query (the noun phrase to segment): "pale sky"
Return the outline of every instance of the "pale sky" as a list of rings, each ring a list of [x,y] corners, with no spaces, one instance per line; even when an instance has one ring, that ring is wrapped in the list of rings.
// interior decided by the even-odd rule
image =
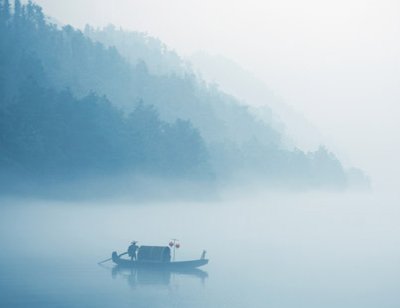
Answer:
[[[318,127],[329,143],[344,161],[368,171],[377,186],[395,185],[400,171],[398,160],[400,153],[399,123],[400,75],[400,1],[390,0],[337,0],[333,1],[315,0],[168,0],[67,0],[36,0],[44,8],[46,13],[62,22],[82,27],[87,23],[98,26],[112,23],[125,29],[143,31],[159,38],[183,56],[201,50],[214,54],[221,54],[236,61],[262,79],[276,93]]]

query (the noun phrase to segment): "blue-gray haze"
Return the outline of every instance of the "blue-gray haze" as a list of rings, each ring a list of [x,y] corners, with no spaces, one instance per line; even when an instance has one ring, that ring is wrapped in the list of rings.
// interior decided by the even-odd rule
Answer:
[[[397,292],[400,251],[397,238],[399,213],[397,193],[371,194],[371,180],[363,171],[345,163],[320,139],[314,147],[307,149],[292,141],[290,119],[284,117],[277,98],[256,78],[231,63],[224,67],[242,76],[227,78],[221,75],[221,86],[202,78],[203,74],[157,38],[142,32],[124,30],[116,26],[99,27],[88,25],[80,30],[68,25],[63,25],[32,2],[0,0],[0,264],[0,307],[345,307],[397,307],[399,303]],[[112,251],[125,252],[131,240],[139,240],[139,245],[167,245],[171,238],[178,237],[182,246],[177,253],[178,260],[197,259],[204,248],[210,258],[210,264],[200,270],[182,273],[119,269],[109,262],[100,267],[97,262],[110,256]],[[312,125],[295,114],[298,129],[312,136],[317,135]],[[244,83],[235,89],[229,89],[229,81]],[[288,107],[288,113],[292,116],[296,113]]]

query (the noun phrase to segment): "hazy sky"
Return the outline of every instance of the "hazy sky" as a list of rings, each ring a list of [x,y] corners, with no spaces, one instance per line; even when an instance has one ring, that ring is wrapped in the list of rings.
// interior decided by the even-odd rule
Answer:
[[[290,105],[302,113],[317,126],[344,160],[368,171],[377,184],[396,182],[400,169],[397,158],[400,154],[399,122],[400,74],[400,0],[337,0],[333,1],[315,0],[196,0],[67,0],[37,0],[45,9],[48,14],[62,22],[81,27],[87,23],[98,26],[112,23],[127,29],[144,31],[159,38],[183,55],[188,55],[198,50],[203,50],[212,54],[221,54],[234,60],[253,72]]]

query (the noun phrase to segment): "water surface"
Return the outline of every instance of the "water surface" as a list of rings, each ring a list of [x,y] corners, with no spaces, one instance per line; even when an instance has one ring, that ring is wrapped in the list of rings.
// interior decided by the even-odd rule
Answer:
[[[284,307],[399,307],[400,303],[400,212],[395,198],[383,198],[371,195],[364,196],[323,194],[301,194],[289,196],[254,195],[250,197],[231,197],[221,201],[202,203],[166,203],[104,202],[68,203],[32,200],[2,200],[0,212],[0,307]],[[99,267],[97,262],[110,256],[113,249],[124,253],[131,240],[138,240],[140,244],[166,245],[171,238],[179,238],[182,246],[177,252],[177,260],[199,258],[202,250],[206,248],[210,263],[198,272],[189,274],[151,272],[147,271],[116,270],[111,262]]]

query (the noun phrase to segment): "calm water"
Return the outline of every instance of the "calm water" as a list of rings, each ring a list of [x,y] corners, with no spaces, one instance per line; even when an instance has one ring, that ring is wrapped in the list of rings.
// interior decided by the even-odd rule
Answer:
[[[3,200],[0,212],[0,307],[309,307],[400,307],[400,205],[395,198],[368,196],[336,196],[328,194],[310,195],[274,196],[230,197],[224,201],[208,203],[181,203],[137,204],[126,202],[80,203],[61,203],[45,201],[25,201]],[[211,262],[200,271],[190,274],[175,274],[144,271],[117,271],[110,262],[100,267],[97,262],[108,257],[113,250],[124,252],[131,240],[138,240],[140,244],[166,245],[170,239],[177,237],[183,246],[177,251],[177,259],[190,259],[199,257],[204,248]]]

